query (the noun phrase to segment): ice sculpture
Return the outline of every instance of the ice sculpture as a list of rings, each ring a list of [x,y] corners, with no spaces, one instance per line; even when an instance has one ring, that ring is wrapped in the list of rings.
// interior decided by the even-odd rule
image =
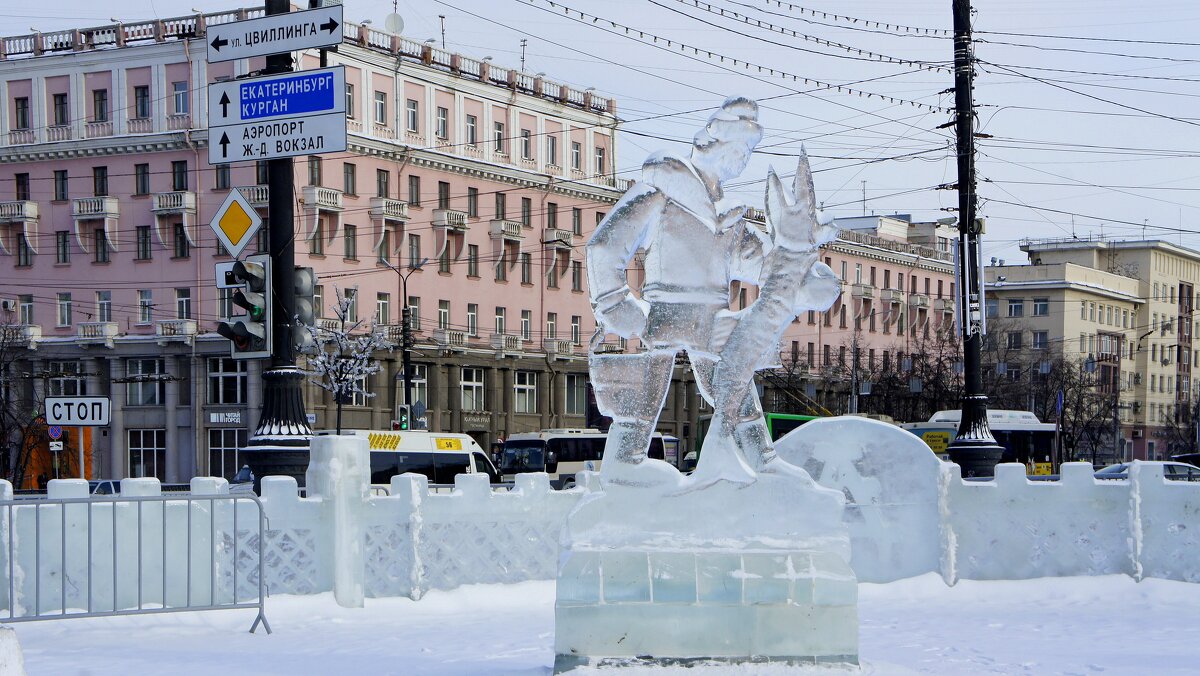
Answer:
[[[775,361],[782,331],[801,311],[826,309],[840,293],[840,282],[818,258],[818,247],[836,237],[836,228],[818,221],[808,160],[802,155],[790,192],[772,170],[767,177],[767,231],[745,221],[746,206],[724,195],[724,183],[741,175],[762,135],[756,102],[737,96],[726,100],[697,135],[689,158],[658,152],[645,161],[642,176],[598,227],[587,247],[589,283],[597,325],[590,356],[591,377],[600,411],[613,419],[600,472],[602,491],[584,497],[568,519],[562,542],[556,608],[556,669],[633,660],[665,661],[766,659],[794,662],[857,661],[857,582],[849,565],[850,543],[842,518],[842,494],[817,485],[804,470],[788,464],[773,450],[753,383],[754,371]],[[715,409],[696,473],[685,477],[669,464],[646,455],[679,352],[686,352],[702,395]],[[730,288],[733,281],[759,285],[760,296],[744,311],[729,311]],[[629,354],[595,353],[607,333],[641,340],[644,351]],[[638,294],[627,283],[629,263],[643,250],[644,277]]]

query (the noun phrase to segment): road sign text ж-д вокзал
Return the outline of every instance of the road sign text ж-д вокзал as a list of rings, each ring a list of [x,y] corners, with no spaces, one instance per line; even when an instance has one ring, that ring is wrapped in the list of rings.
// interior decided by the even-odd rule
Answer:
[[[209,161],[214,164],[346,151],[345,69],[343,65],[330,68],[216,83],[208,86],[209,118]]]

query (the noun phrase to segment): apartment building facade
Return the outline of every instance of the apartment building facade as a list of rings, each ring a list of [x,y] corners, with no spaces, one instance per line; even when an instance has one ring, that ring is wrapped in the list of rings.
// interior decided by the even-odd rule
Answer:
[[[258,15],[254,9],[0,39],[0,315],[6,346],[23,352],[8,377],[31,403],[47,395],[98,395],[112,398],[112,425],[93,435],[86,473],[95,477],[154,476],[177,482],[197,474],[232,475],[261,404],[258,361],[232,361],[214,326],[235,312],[230,296],[214,284],[214,264],[230,260],[207,225],[230,190],[238,187],[265,216],[269,195],[264,164],[208,165],[206,84],[261,70],[261,60],[205,63],[205,26]],[[355,296],[354,312],[398,341],[402,303],[410,308],[416,338],[414,402],[430,429],[470,432],[485,446],[514,432],[587,423],[586,340],[594,330],[584,283],[582,244],[627,183],[616,177],[615,103],[587,91],[347,22],[342,45],[328,63],[346,66],[349,149],[344,153],[296,160],[296,264],[315,267],[324,322],[337,289]],[[383,369],[365,384],[376,396],[347,402],[344,420],[349,427],[385,428],[402,398],[399,351],[380,354]],[[305,396],[314,429],[331,426],[333,401],[310,385]],[[304,69],[319,65],[317,53],[296,54]]]

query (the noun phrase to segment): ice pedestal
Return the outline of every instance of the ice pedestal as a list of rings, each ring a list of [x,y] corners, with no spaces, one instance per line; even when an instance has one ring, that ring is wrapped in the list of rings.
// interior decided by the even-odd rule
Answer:
[[[849,565],[849,537],[841,520],[842,496],[803,477],[763,476],[746,487],[723,482],[697,490],[665,494],[652,490],[613,486],[584,498],[568,520],[560,553],[556,606],[556,672],[579,666],[634,663],[741,662],[759,661],[804,664],[823,662],[858,663],[857,579]]]

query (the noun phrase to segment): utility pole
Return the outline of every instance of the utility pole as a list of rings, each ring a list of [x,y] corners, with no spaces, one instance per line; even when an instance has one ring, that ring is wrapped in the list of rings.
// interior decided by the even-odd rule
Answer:
[[[429,259],[425,258],[418,263],[410,264],[407,274],[387,260],[381,260],[387,267],[397,273],[400,285],[402,308],[402,320],[401,335],[403,388],[404,404],[411,407],[413,403],[412,396],[412,375],[411,353],[414,342],[411,327],[411,311],[408,301],[407,285],[408,279],[413,273],[419,271]],[[410,416],[413,415],[410,407]]]
[[[268,240],[274,301],[272,354],[269,367],[263,372],[263,403],[258,425],[248,444],[252,466],[260,478],[269,467],[273,473],[293,474],[298,464],[301,477],[308,461],[308,445],[312,432],[307,422],[302,387],[304,376],[295,364],[293,335],[296,313],[295,273],[294,178],[293,158],[268,159]],[[266,74],[291,72],[293,68],[291,52],[266,56]],[[265,0],[266,15],[286,14],[290,11],[290,0]]]
[[[984,333],[983,300],[983,286],[980,276],[980,237],[983,223],[976,216],[977,198],[975,188],[974,150],[973,59],[970,0],[952,0],[954,36],[955,88],[959,212],[958,271],[958,295],[964,356],[964,391],[961,417],[956,436],[948,448],[951,461],[958,463],[963,477],[992,477],[1003,452],[990,431],[987,410],[987,399],[982,386],[981,351]]]

